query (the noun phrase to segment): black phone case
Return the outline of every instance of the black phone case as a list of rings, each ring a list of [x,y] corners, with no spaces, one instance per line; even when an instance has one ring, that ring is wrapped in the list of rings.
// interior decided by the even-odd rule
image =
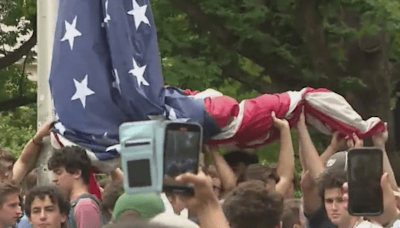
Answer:
[[[165,131],[164,148],[164,162],[165,160],[165,156],[166,156],[165,152],[167,137],[167,132],[170,130],[176,130],[180,128],[181,127],[187,127],[189,132],[199,132],[200,136],[199,143],[200,143],[199,148],[199,150],[196,157],[196,163],[198,168],[199,164],[199,158],[201,149],[202,139],[202,129],[200,125],[192,123],[169,123],[166,127]],[[163,186],[163,191],[168,193],[181,194],[179,195],[193,196],[194,194],[194,189],[192,186],[178,183],[174,184],[173,181],[167,184],[166,185],[165,180]],[[198,169],[195,169],[194,174],[198,174]],[[165,168],[164,170],[164,176],[165,174]],[[164,163],[164,168],[165,166],[165,161]]]
[[[379,215],[383,213],[383,197],[382,190],[380,186],[380,178],[383,174],[383,153],[381,149],[373,147],[365,147],[363,148],[357,148],[351,149],[348,153],[347,175],[348,185],[348,193],[349,197],[348,206],[348,211],[350,215],[357,216],[375,216]],[[355,160],[353,159],[357,156],[368,156],[368,154],[374,154],[379,157],[376,161],[376,166],[370,168],[366,163],[363,167],[374,172],[380,177],[375,179],[377,180],[367,179],[363,180],[353,181],[353,175],[356,175],[353,168],[354,165],[359,165],[361,168],[360,164],[354,164]],[[360,205],[358,203],[362,204],[368,201],[372,202],[370,201],[375,200],[381,204],[375,207],[380,209],[375,211],[370,211],[366,210],[361,212],[356,212],[357,210],[355,208]],[[362,202],[358,202],[357,197],[362,196],[369,199]],[[371,194],[372,185],[376,188],[373,192],[378,192],[378,194]],[[379,186],[379,190],[377,187],[375,186]],[[376,153],[380,155],[375,154]]]

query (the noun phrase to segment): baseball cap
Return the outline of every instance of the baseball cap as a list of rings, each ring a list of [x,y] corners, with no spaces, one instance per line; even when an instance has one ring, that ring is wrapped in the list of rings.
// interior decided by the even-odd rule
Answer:
[[[325,169],[324,172],[327,171],[337,171],[342,170],[347,171],[347,156],[348,152],[346,151],[340,151],[342,152],[338,152],[331,156],[325,165]]]
[[[140,214],[141,218],[145,219],[150,218],[156,215],[165,211],[164,204],[160,196],[154,193],[142,194],[136,194],[130,195],[125,193],[119,197],[115,205],[113,212],[113,220],[117,222],[121,213],[128,210],[132,210],[136,211]]]

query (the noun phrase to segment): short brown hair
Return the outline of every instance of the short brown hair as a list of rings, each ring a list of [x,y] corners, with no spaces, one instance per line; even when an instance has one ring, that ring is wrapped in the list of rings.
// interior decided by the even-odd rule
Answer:
[[[283,196],[275,191],[271,191],[266,188],[265,183],[259,180],[251,180],[240,184],[228,195],[223,205],[224,212],[232,228],[241,228],[245,227],[258,228],[272,228],[279,225],[283,209]]]
[[[0,161],[2,160],[6,161],[11,162],[14,164],[16,160],[11,154],[3,149],[1,149],[0,152]]]
[[[58,168],[65,168],[66,172],[71,174],[78,170],[82,171],[81,172],[81,176],[85,184],[89,184],[89,173],[91,166],[91,162],[86,152],[83,148],[76,146],[67,146],[60,149],[55,150],[53,154],[50,158],[48,162],[48,167],[50,170],[54,170]]]
[[[258,164],[253,164],[248,167],[247,170],[246,180],[262,180],[260,181],[267,182],[269,178],[270,179],[274,180],[277,184],[278,183],[280,179],[276,172],[276,169],[271,167],[265,166]]]
[[[342,189],[343,184],[348,181],[347,180],[347,172],[343,170],[325,170],[321,175],[319,178],[318,186],[320,195],[324,200],[324,194],[326,189],[331,189],[338,188]]]
[[[39,198],[40,200],[44,200],[46,196],[48,196],[52,203],[57,205],[59,209],[60,214],[68,215],[70,210],[70,204],[62,190],[55,186],[49,185],[47,186],[39,186],[35,187],[27,194],[25,202],[25,210],[26,214],[29,218],[31,217],[32,203],[36,198]]]
[[[282,217],[282,228],[291,228],[296,224],[300,224],[300,214],[301,200],[299,199],[289,199],[284,201],[284,207]]]
[[[5,202],[6,199],[8,195],[15,193],[20,193],[20,189],[19,186],[12,182],[6,181],[1,181],[0,184],[0,208],[2,207]]]

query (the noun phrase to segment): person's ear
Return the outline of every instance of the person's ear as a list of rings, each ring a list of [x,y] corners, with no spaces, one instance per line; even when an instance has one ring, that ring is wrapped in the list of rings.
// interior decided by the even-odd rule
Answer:
[[[301,228],[301,225],[298,224],[294,224],[292,228]]]
[[[77,179],[81,178],[82,174],[82,171],[81,170],[77,170],[73,172],[73,176],[76,180]]]
[[[61,223],[65,223],[66,222],[66,218],[67,218],[66,214],[61,214]]]

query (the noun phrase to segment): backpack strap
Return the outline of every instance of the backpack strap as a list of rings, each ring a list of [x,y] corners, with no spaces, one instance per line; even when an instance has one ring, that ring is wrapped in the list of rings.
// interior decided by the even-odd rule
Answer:
[[[104,215],[101,210],[101,206],[99,200],[95,197],[92,195],[88,193],[84,193],[86,194],[83,194],[78,197],[71,202],[71,208],[69,214],[67,218],[67,222],[68,228],[77,228],[76,225],[74,217],[74,210],[79,200],[87,198],[89,198],[96,203],[99,208],[103,225],[107,223],[106,217]]]

